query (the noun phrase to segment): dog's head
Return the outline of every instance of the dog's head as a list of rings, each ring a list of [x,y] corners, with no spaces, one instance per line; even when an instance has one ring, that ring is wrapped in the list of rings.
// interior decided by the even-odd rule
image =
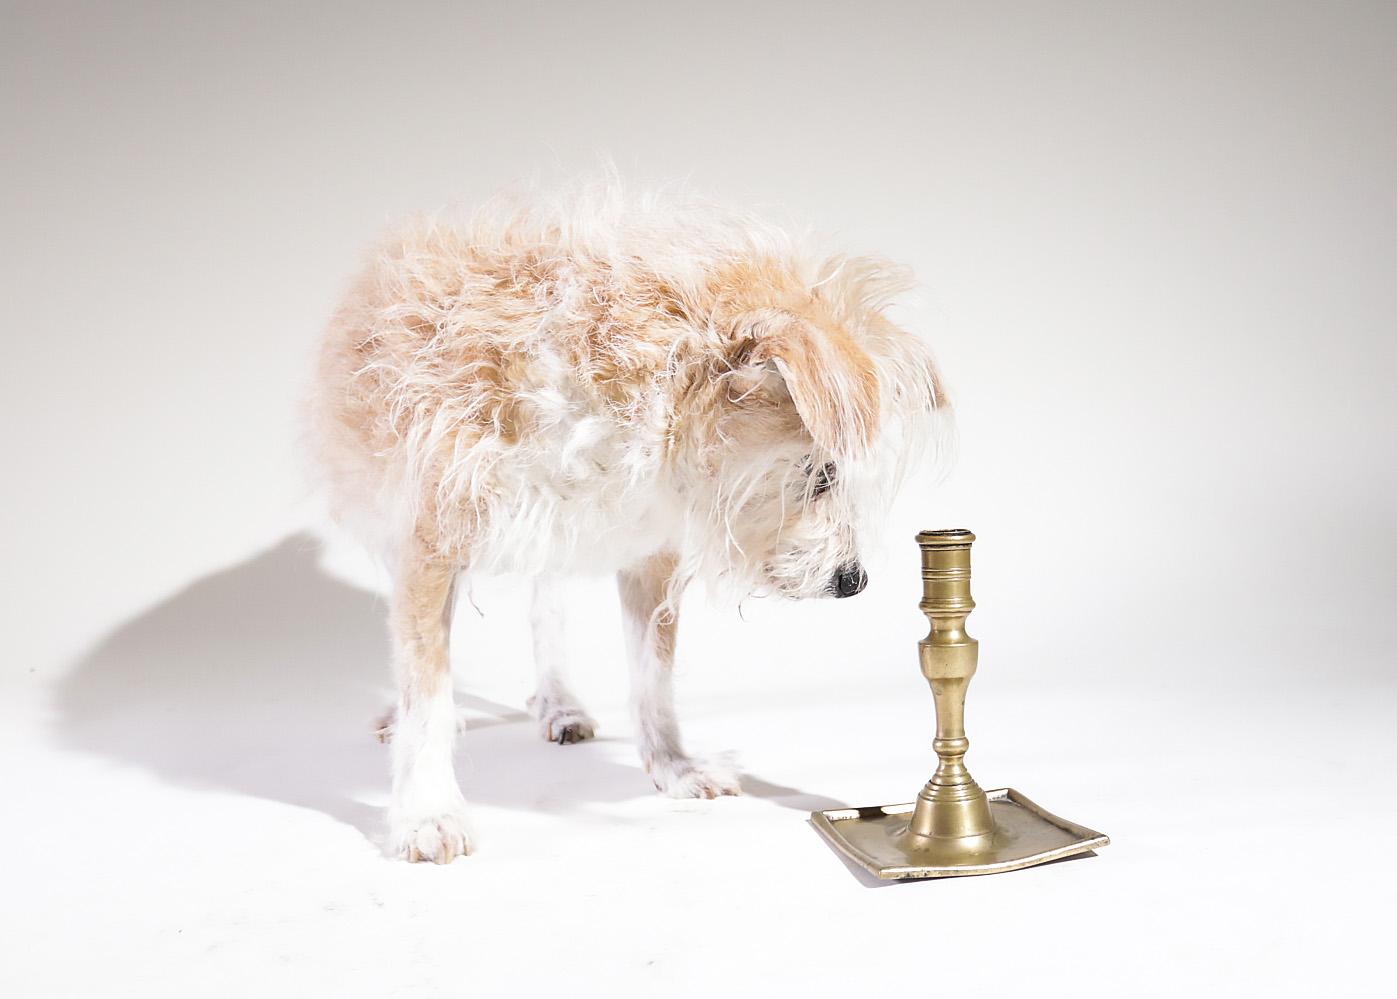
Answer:
[[[803,283],[786,274],[734,298],[723,362],[707,401],[713,416],[707,435],[706,480],[696,489],[724,552],[722,573],[748,589],[772,591],[791,598],[854,596],[867,585],[861,551],[889,506],[908,460],[932,441],[945,405],[933,359],[921,342],[889,321],[883,310],[891,294],[903,287],[903,273],[876,261],[835,260]]]

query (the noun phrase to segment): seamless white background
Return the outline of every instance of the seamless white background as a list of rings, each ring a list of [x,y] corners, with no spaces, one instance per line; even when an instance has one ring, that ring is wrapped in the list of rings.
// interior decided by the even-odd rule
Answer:
[[[327,994],[735,994],[903,987],[932,967],[926,991],[1170,995],[1377,991],[1382,960],[1379,910],[1391,893],[1394,625],[1397,258],[1397,16],[1390,4],[776,3],[612,4],[6,4],[0,17],[0,335],[5,466],[1,684],[0,987],[8,995]],[[577,687],[604,725],[596,744],[544,745],[521,715],[530,670],[519,581],[480,583],[455,632],[458,688],[472,720],[457,761],[480,828],[479,854],[443,870],[391,863],[377,849],[387,761],[369,731],[388,690],[381,612],[347,554],[320,563],[295,453],[295,410],[319,330],[366,243],[399,214],[482,198],[511,182],[594,169],[605,156],[638,181],[675,179],[913,265],[924,287],[902,318],[937,349],[958,406],[960,456],[944,475],[916,479],[893,514],[869,592],[852,602],[685,607],[680,701],[696,748],[737,754],[749,793],[741,800],[675,803],[653,797],[629,747],[615,597],[604,578],[574,586]],[[917,528],[974,528],[981,668],[968,701],[972,768],[986,786],[1010,785],[1115,839],[1102,855],[1008,876],[874,888],[854,877],[803,822],[810,808],[907,800],[930,771],[930,698],[915,666]]]

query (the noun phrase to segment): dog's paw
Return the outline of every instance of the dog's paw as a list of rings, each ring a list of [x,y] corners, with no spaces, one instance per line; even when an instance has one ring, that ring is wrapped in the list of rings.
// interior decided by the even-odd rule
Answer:
[[[658,790],[665,795],[676,798],[706,798],[711,799],[727,795],[741,795],[741,787],[737,774],[728,768],[704,761],[681,758],[652,762],[647,769]]]
[[[467,821],[463,811],[457,810],[414,819],[394,819],[391,823],[391,841],[394,855],[412,862],[429,861],[438,864],[446,864],[459,857],[468,855],[471,849]]]
[[[597,723],[585,712],[577,708],[559,708],[540,718],[539,723],[540,734],[548,741],[563,745],[579,742],[594,737]]]
[[[594,737],[597,724],[579,705],[566,701],[557,701],[536,695],[528,699],[528,705],[537,717],[541,736],[548,741],[563,745],[579,742]]]

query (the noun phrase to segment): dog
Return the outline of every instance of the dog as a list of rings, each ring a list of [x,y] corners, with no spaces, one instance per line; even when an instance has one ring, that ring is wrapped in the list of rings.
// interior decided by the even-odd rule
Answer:
[[[457,580],[507,571],[531,575],[537,690],[530,703],[544,738],[565,744],[590,738],[597,728],[565,682],[558,580],[569,574],[615,573],[625,622],[634,720],[642,763],[660,792],[681,798],[739,794],[736,776],[684,753],[671,692],[680,596],[694,579],[739,594],[766,592],[792,598],[853,597],[867,585],[859,554],[887,509],[908,464],[942,438],[949,410],[929,348],[889,320],[886,308],[910,284],[905,270],[875,258],[817,254],[780,227],[682,195],[631,195],[611,181],[559,194],[500,197],[472,213],[414,219],[381,242],[327,326],[308,406],[310,445],[332,516],[379,558],[393,581],[389,609],[398,697],[393,725],[389,848],[407,860],[446,863],[470,851],[464,803],[451,763],[457,724],[449,672],[448,640]]]

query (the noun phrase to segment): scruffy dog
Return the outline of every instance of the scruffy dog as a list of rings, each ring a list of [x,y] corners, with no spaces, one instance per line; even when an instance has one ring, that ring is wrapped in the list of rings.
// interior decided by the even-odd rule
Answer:
[[[449,674],[448,637],[457,577],[507,571],[532,575],[537,691],[531,702],[544,737],[563,744],[589,738],[596,727],[564,683],[557,580],[562,574],[616,572],[626,627],[641,761],[661,792],[677,797],[739,794],[736,777],[684,754],[673,706],[671,681],[680,594],[692,579],[797,598],[856,595],[866,584],[859,548],[889,504],[906,459],[932,441],[944,406],[936,367],[922,343],[887,320],[883,309],[907,283],[903,271],[874,259],[814,256],[775,226],[683,198],[630,197],[606,183],[559,196],[502,199],[464,219],[413,222],[381,245],[328,328],[310,406],[313,445],[334,516],[383,560],[393,579],[390,613],[399,696],[392,738],[391,846],[406,859],[447,862],[469,851],[462,795],[451,764],[457,723]]]

